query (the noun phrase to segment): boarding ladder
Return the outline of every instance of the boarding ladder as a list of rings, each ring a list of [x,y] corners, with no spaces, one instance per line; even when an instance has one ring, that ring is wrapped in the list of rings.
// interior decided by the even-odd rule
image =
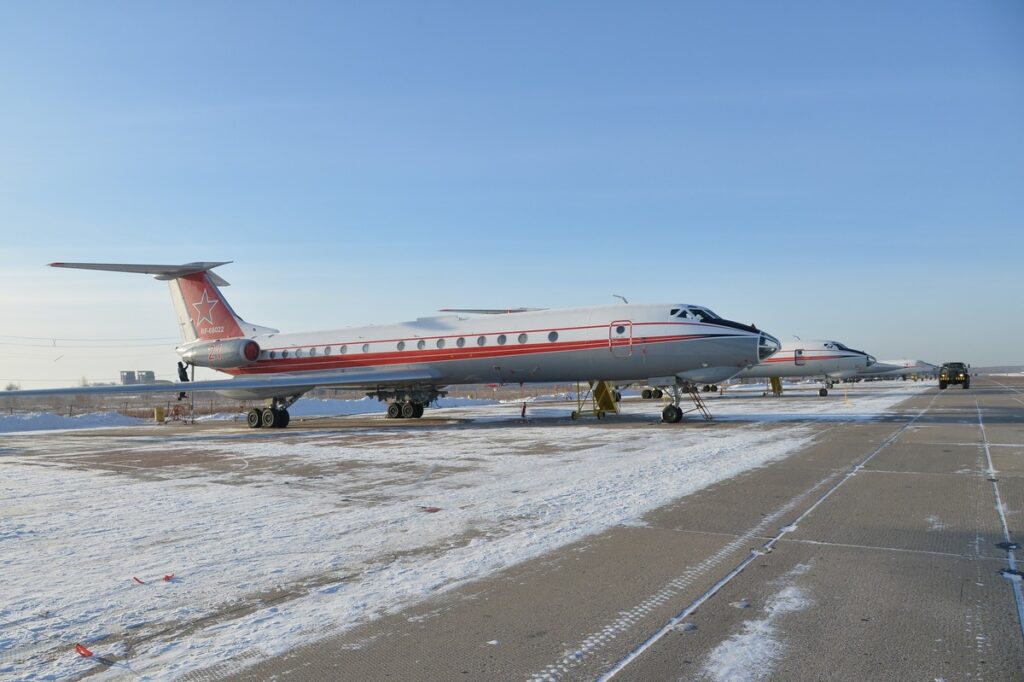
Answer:
[[[689,383],[684,386],[684,390],[690,397],[695,407],[683,411],[684,415],[691,412],[699,412],[707,422],[714,419],[708,410],[705,402],[694,384]]]

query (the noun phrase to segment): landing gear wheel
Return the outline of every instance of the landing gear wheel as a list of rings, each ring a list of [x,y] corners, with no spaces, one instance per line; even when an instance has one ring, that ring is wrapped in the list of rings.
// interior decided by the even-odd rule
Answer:
[[[967,381],[962,384],[964,390],[965,389],[969,389],[970,387],[970,383],[971,382]]]
[[[250,428],[260,428],[262,425],[262,409],[258,408],[254,408],[249,411],[247,415],[247,423]]]
[[[278,427],[283,420],[279,418],[279,412],[275,409],[271,408],[262,410],[261,425],[265,428],[273,428]]]
[[[414,409],[413,418],[417,418],[417,419],[422,417],[424,413],[425,407],[422,403],[414,403]]]
[[[682,411],[679,407],[669,404],[663,409],[662,418],[664,423],[679,423],[682,419],[683,415]]]
[[[655,399],[661,399],[663,396],[663,391],[660,389],[654,389],[652,392],[652,397]]]
[[[649,389],[643,389],[641,393],[642,399],[646,400],[650,400],[653,396],[653,392]]]
[[[397,402],[395,403],[389,403],[387,410],[387,417],[394,419],[402,417],[402,406]]]
[[[828,389],[826,388],[822,388],[820,389],[819,390],[819,396],[824,397],[828,396]]]
[[[286,409],[278,410],[277,428],[284,428],[288,426],[290,422],[290,414]]]
[[[409,402],[405,402],[400,406],[401,414],[401,418],[414,418],[415,412],[415,408],[414,403]]]
[[[939,389],[941,390],[945,390],[947,387],[947,383],[945,382],[940,382],[939,385]]]
[[[578,411],[572,411],[570,416],[572,420],[578,420],[580,416]]]

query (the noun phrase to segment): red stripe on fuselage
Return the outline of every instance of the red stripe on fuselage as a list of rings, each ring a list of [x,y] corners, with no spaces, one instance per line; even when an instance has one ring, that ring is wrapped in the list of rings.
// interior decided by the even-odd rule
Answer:
[[[561,333],[572,331],[599,329],[606,330],[616,323],[569,327],[556,327],[529,329],[519,329],[500,331],[474,332],[467,332],[435,336],[408,336],[380,339],[362,339],[344,342],[320,341],[313,343],[294,344],[283,346],[267,347],[263,350],[285,350],[302,349],[313,346],[320,347],[360,346],[364,344],[396,343],[402,341],[409,343],[442,339],[455,341],[459,338],[464,338],[468,341],[474,341],[479,336],[488,337],[502,335],[513,337],[523,333],[530,334],[543,334],[553,331]],[[693,322],[636,322],[630,324],[634,328],[648,326],[689,326],[700,325],[707,326],[707,323]],[[730,328],[718,327],[723,330],[736,331]]]
[[[724,338],[717,334],[696,334],[656,337],[628,338],[612,340],[606,338],[589,340],[497,346],[472,346],[437,349],[411,349],[381,353],[355,353],[340,355],[264,360],[254,365],[223,370],[231,375],[268,374],[299,371],[344,369],[403,364],[413,364],[478,359],[492,359],[537,354],[635,346],[710,338]],[[730,335],[725,338],[745,338],[741,335]]]
[[[855,355],[840,355],[818,356],[810,356],[804,355],[799,358],[795,358],[791,356],[777,357],[772,357],[762,361],[762,364],[794,362],[798,359],[808,362],[831,360],[849,358],[859,357]]]

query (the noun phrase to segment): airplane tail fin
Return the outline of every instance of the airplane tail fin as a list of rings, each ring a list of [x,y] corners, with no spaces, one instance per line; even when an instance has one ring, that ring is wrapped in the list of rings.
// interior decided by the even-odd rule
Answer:
[[[218,287],[228,286],[228,282],[212,272],[213,268],[230,263],[224,262],[196,262],[179,265],[79,263],[50,263],[52,267],[150,274],[156,279],[168,281],[179,328],[184,341],[226,339],[252,336],[263,333],[273,333],[277,330],[250,324],[236,314]]]

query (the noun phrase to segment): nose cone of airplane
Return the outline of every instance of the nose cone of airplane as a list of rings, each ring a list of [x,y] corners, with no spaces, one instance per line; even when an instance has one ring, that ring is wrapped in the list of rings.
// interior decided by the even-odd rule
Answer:
[[[758,352],[760,361],[763,361],[770,357],[780,350],[781,344],[778,339],[764,332],[760,333]]]

